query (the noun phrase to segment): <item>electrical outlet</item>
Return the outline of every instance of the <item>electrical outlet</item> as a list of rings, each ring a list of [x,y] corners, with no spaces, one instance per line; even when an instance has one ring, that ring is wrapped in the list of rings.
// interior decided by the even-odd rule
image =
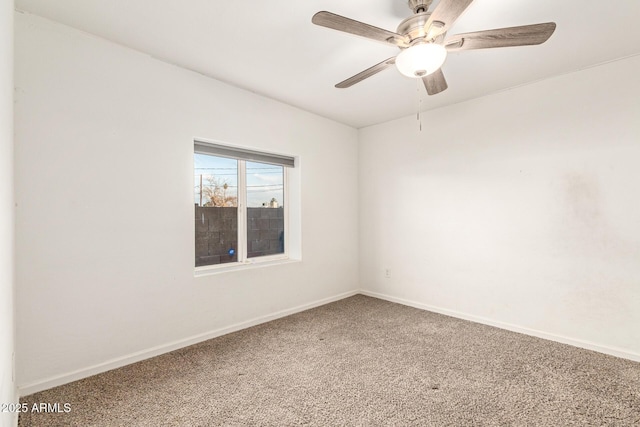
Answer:
[[[385,276],[385,278],[391,278],[391,270],[390,268],[386,268],[384,272]]]

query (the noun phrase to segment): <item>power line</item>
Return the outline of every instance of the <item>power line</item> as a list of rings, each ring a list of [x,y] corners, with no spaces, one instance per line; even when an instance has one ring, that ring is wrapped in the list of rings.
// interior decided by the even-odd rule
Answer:
[[[195,169],[202,170],[206,169],[209,170],[237,170],[237,168],[233,168],[213,167],[195,167]],[[246,168],[246,170],[273,170],[277,168],[275,168]],[[280,171],[276,171],[278,172],[273,172],[276,173],[280,173]]]
[[[236,176],[239,174],[233,173],[211,173],[207,174],[194,174],[194,176],[204,175],[209,176]],[[283,174],[280,172],[258,172],[260,173],[255,173],[260,175],[273,174]]]
[[[245,187],[250,188],[264,188],[269,187],[275,189],[273,190],[278,189],[283,187],[283,185],[278,184],[275,184],[271,185],[248,185]],[[205,185],[203,185],[203,188],[215,188],[215,186]],[[238,186],[228,185],[227,184],[227,188],[238,188]],[[196,189],[199,186],[195,186]],[[219,187],[222,188],[222,186]]]

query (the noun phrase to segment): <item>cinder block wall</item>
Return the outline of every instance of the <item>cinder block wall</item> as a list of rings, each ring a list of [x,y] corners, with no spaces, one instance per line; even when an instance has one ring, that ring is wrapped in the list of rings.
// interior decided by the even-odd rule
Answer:
[[[199,266],[219,264],[237,261],[237,207],[203,207],[195,206],[195,265]],[[283,208],[248,208],[248,258],[275,254],[284,252],[284,215]],[[229,255],[232,248],[234,255]]]
[[[278,208],[248,208],[248,258],[275,254],[284,252],[284,212],[282,207]]]

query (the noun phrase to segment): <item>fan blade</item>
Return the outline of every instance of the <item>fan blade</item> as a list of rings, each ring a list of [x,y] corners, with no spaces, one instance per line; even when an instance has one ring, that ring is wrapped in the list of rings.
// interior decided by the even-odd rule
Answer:
[[[321,26],[379,41],[387,43],[400,47],[409,47],[409,41],[402,35],[373,26],[325,11],[322,11],[315,14],[312,18],[312,23]]]
[[[335,85],[336,88],[347,88],[357,83],[382,71],[395,63],[395,57],[392,57],[361,72]]]
[[[555,30],[556,24],[553,22],[506,28],[489,30],[455,35],[445,41],[445,46],[449,52],[463,50],[517,46],[536,45],[543,43],[548,40]]]
[[[429,17],[424,27],[428,40],[432,39],[448,31],[453,24],[458,18],[474,0],[441,0]]]
[[[438,69],[437,71],[422,78],[424,84],[428,94],[433,95],[437,94],[447,89],[448,87],[446,80],[442,71],[442,69]]]

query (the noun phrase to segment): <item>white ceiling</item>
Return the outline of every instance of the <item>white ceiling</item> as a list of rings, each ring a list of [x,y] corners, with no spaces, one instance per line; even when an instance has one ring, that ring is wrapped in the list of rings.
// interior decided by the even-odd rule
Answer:
[[[475,0],[450,30],[449,34],[553,21],[557,23],[556,33],[544,44],[536,46],[469,51],[450,54],[443,68],[449,87],[444,93],[428,97],[421,83],[403,76],[393,67],[347,89],[335,89],[334,84],[396,54],[398,48],[314,25],[310,19],[316,11],[325,10],[393,31],[402,20],[412,14],[404,0],[288,0],[250,1],[225,0],[16,0],[16,9],[45,17],[149,54],[160,59],[358,128],[414,114],[422,97],[422,110],[435,108],[640,53],[640,0],[595,1],[586,0]]]

